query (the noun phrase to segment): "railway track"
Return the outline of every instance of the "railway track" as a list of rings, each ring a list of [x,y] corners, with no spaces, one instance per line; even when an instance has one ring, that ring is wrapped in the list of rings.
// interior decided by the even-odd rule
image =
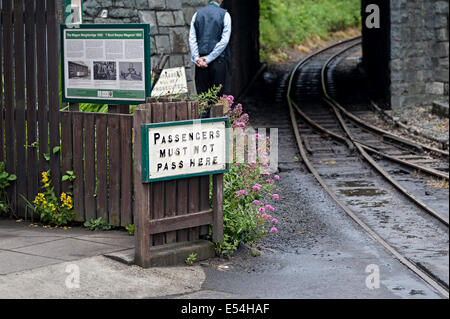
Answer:
[[[290,119],[299,153],[306,166],[321,185],[346,213],[395,257],[444,296],[449,298],[448,287],[448,190],[440,191],[432,189],[424,193],[426,178],[441,179],[448,182],[448,152],[398,136],[367,123],[343,106],[333,97],[334,83],[333,71],[345,57],[359,50],[360,39],[356,38],[332,46],[308,56],[295,67],[288,80],[287,95]],[[438,193],[438,198],[427,195]]]

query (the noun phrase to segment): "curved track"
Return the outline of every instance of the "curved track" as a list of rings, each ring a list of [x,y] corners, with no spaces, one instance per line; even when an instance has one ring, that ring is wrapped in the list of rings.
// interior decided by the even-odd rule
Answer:
[[[402,181],[388,170],[395,166],[397,170],[402,167],[419,171],[431,176],[448,180],[448,165],[442,169],[409,160],[413,156],[428,156],[430,163],[442,163],[441,157],[449,158],[447,152],[399,137],[389,132],[381,130],[363,121],[345,109],[329,94],[329,86],[333,87],[331,66],[344,55],[359,49],[360,38],[355,38],[332,46],[308,56],[295,67],[290,76],[287,91],[287,98],[292,125],[300,154],[307,167],[322,186],[347,214],[399,260],[448,299],[448,203],[444,213],[439,206],[432,207],[411,190],[411,185]],[[416,189],[417,185],[413,183],[412,188]],[[419,177],[415,179],[424,182]]]

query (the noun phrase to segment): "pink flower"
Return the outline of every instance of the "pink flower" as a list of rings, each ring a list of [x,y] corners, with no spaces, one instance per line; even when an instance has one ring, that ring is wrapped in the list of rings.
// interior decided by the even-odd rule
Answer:
[[[272,206],[268,204],[267,206],[266,204],[266,209],[272,212],[276,211],[274,210],[276,209]]]
[[[277,224],[278,222],[279,221],[275,218],[273,218],[272,221],[272,223]]]
[[[261,213],[265,213],[265,208],[264,207],[260,207],[258,211]]]
[[[278,232],[278,229],[276,227],[272,227],[270,231],[270,233],[274,233]]]
[[[256,139],[259,139],[260,138],[260,134],[256,133],[255,136]]]
[[[267,216],[264,212],[261,216],[262,218],[267,219]]]
[[[273,218],[271,215],[267,215],[267,219],[270,220],[274,219]]]
[[[231,185],[228,181],[226,184],[226,187],[229,187]]]
[[[252,188],[253,192],[256,192],[260,191],[262,186],[259,184],[255,184]]]
[[[266,168],[269,166],[267,163],[263,163],[262,166]]]
[[[272,182],[270,181],[272,180],[268,179],[267,178],[266,183],[270,184]]]
[[[240,190],[235,193],[237,196],[243,196],[241,195],[247,196],[248,194],[248,192],[244,190]]]
[[[203,106],[206,106],[206,104],[207,103],[203,102],[202,101],[201,106],[205,107]]]
[[[255,205],[259,205],[260,203],[260,201],[256,200],[254,200],[253,203]]]
[[[279,175],[276,175],[274,176],[275,180],[278,180],[276,181],[280,180],[280,176]]]
[[[273,194],[272,197],[274,200],[279,200],[279,195],[277,194]]]

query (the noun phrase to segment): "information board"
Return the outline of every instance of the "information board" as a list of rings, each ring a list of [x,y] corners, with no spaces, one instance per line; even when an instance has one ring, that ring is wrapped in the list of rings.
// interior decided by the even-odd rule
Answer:
[[[188,93],[188,89],[187,85],[185,69],[184,67],[179,67],[175,68],[164,69],[161,74],[157,82],[152,89],[151,97],[159,97],[164,96],[181,94]]]
[[[145,183],[207,175],[223,173],[228,172],[228,129],[229,125],[228,118],[212,118],[208,119],[149,124],[145,124],[141,126],[142,141],[142,181]]]
[[[63,69],[62,75],[63,101],[68,102],[74,102],[123,104],[137,104],[145,102],[146,97],[150,96],[151,89],[150,42],[150,27],[146,24],[82,24],[75,28],[65,25],[61,26],[62,57]]]

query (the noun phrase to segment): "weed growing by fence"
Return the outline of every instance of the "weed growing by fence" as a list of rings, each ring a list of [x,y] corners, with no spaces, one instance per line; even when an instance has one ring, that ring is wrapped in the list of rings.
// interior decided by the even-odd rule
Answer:
[[[11,184],[11,183],[17,179],[16,175],[12,174],[9,174],[9,173],[5,171],[5,166],[4,162],[0,162],[0,214],[4,213],[8,213],[10,209],[10,206],[9,201],[7,197],[7,189]]]
[[[101,217],[97,218],[93,218],[85,222],[84,225],[88,230],[95,231],[107,231],[111,229],[111,225],[105,220]]]

